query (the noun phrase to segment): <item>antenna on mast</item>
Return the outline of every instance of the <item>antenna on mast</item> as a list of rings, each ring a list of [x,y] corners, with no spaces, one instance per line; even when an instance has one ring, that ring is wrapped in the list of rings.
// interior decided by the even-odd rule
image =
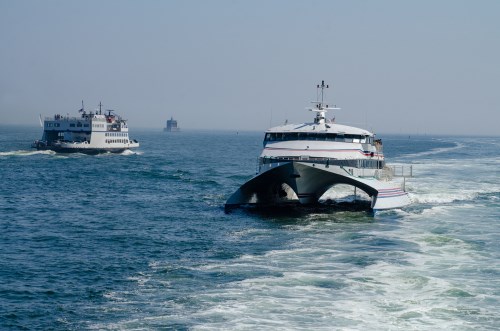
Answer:
[[[316,112],[316,116],[314,120],[314,123],[319,124],[325,123],[325,118],[326,120],[325,113],[329,110],[338,110],[341,108],[333,107],[333,108],[328,105],[324,105],[324,90],[330,86],[323,81],[322,79],[321,84],[322,85],[318,84],[317,87],[317,101],[312,103],[314,103],[315,104],[315,108],[305,108],[311,111]],[[321,92],[321,102],[319,99],[319,95]]]
[[[84,102],[82,99],[82,106],[80,110],[79,111],[79,112],[84,113],[85,113],[84,106]]]
[[[316,104],[314,108],[305,108],[310,111],[316,112],[316,116],[314,119],[314,123],[317,124],[321,124],[325,123],[326,117],[325,115],[328,110],[337,110],[341,109],[335,106],[333,107],[329,107],[329,105],[323,105],[324,99],[324,90],[325,88],[329,88],[329,85],[325,84],[324,80],[322,80],[321,85],[317,84],[317,101],[312,103]],[[319,93],[321,93],[321,101],[319,101]]]
[[[319,84],[317,85],[318,93],[319,93],[319,89],[321,89],[321,104],[318,100],[318,106],[317,104],[318,109],[321,109],[323,107],[324,97],[324,90],[325,88],[329,88],[329,85],[325,85],[325,83],[323,79],[320,86]],[[318,98],[319,100],[319,95],[318,94],[317,100]]]

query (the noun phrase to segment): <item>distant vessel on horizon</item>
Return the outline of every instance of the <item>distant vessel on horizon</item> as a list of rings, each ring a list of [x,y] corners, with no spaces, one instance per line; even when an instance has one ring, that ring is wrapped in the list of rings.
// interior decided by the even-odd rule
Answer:
[[[178,128],[177,120],[174,120],[172,116],[171,119],[166,121],[166,126],[163,130],[166,132],[179,132],[180,130],[179,126]]]
[[[77,152],[87,154],[96,154],[108,152],[119,153],[131,148],[139,147],[138,140],[130,140],[129,135],[127,121],[117,114],[112,110],[105,110],[103,115],[101,102],[99,105],[99,109],[94,112],[87,113],[84,109],[82,100],[82,108],[78,111],[81,113],[81,117],[73,117],[57,114],[52,117],[46,117],[43,122],[40,115],[40,123],[44,129],[42,138],[33,142],[32,147],[38,150],[50,150],[63,153],[72,153]]]

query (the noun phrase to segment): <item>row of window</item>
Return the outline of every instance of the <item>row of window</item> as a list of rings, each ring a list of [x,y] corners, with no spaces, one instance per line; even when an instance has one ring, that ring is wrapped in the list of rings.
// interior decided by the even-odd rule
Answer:
[[[88,128],[90,124],[86,123],[81,124],[83,123],[77,122],[79,123],[70,123],[69,126],[72,127],[84,127]],[[60,127],[60,123],[46,122],[45,125],[47,127]]]
[[[73,128],[76,127],[80,128],[83,127],[87,128],[90,126],[89,123],[84,123],[78,122],[76,123],[71,123],[70,122],[69,127]],[[122,137],[128,137],[128,133],[116,132],[110,132],[105,134],[107,135],[105,136]],[[45,125],[47,127],[60,127],[60,123],[48,122],[46,122]],[[103,128],[106,126],[103,124],[93,124],[91,125],[95,128]],[[126,127],[125,125],[124,128]]]
[[[128,139],[106,139],[105,142],[109,144],[110,143],[128,143]]]
[[[118,137],[127,137],[128,135],[128,133],[116,132],[109,132],[105,133],[105,136]]]
[[[88,123],[84,123],[82,126],[82,123],[78,122],[77,124],[76,122],[76,127],[89,127],[89,124]],[[75,127],[75,123],[70,123],[70,127]]]
[[[264,141],[278,141],[301,140],[307,140],[328,141],[345,142],[364,143],[373,144],[373,137],[360,135],[346,134],[325,133],[303,132],[279,132],[277,133],[266,133]]]
[[[268,158],[264,157],[259,159],[261,165],[274,163],[285,162],[293,160],[300,160],[301,162],[305,162],[319,164],[333,165],[349,167],[362,168],[381,169],[385,166],[385,161],[381,160],[367,159],[358,159],[342,160],[326,158],[312,158],[306,159],[299,157],[286,157]]]

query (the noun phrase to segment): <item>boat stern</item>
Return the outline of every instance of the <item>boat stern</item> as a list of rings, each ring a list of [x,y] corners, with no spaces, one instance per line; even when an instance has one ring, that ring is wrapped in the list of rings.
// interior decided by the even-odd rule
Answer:
[[[401,208],[410,204],[411,204],[411,200],[407,192],[404,191],[400,188],[383,188],[379,189],[377,194],[372,197],[372,204],[371,208],[375,211],[379,210],[383,210]]]

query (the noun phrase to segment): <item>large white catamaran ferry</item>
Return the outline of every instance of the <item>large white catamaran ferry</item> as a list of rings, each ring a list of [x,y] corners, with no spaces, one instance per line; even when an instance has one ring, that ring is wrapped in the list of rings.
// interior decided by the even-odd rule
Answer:
[[[42,138],[33,142],[32,147],[41,150],[51,150],[56,152],[67,153],[77,152],[88,154],[95,154],[108,152],[117,153],[133,148],[139,147],[137,140],[132,140],[129,136],[128,122],[112,110],[102,110],[102,103],[99,104],[99,109],[94,112],[87,113],[84,108],[82,100],[82,107],[79,111],[82,116],[76,117],[65,116],[57,114],[52,117],[46,117],[43,123],[40,116],[40,122],[44,129]]]
[[[393,180],[394,170],[385,164],[381,140],[375,138],[375,134],[364,129],[338,124],[333,120],[326,120],[326,111],[341,109],[336,107],[331,108],[324,104],[324,90],[329,87],[323,81],[318,87],[318,98],[313,107],[308,109],[316,114],[312,123],[288,124],[268,129],[265,134],[263,151],[260,156],[257,174],[238,189],[226,202],[226,210],[242,205],[273,206],[294,203],[305,205],[316,204],[325,192],[337,184],[347,184],[365,192],[371,198],[370,207],[375,210],[399,208],[412,203],[402,184]]]

